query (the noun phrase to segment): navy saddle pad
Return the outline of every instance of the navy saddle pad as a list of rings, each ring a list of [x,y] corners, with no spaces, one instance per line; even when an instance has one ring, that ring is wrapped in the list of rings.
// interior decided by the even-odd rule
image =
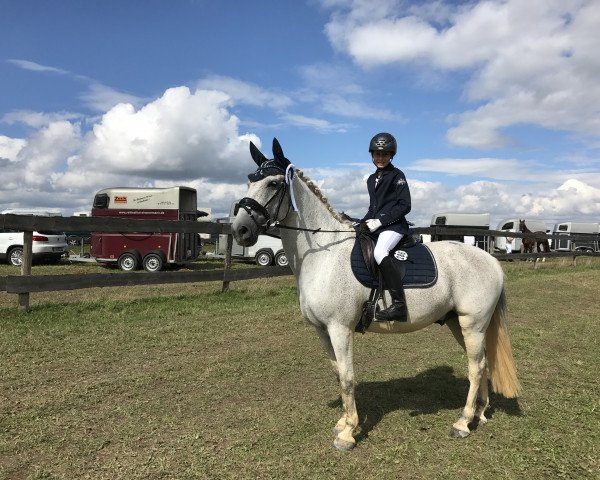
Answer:
[[[405,274],[403,278],[403,286],[406,288],[426,288],[435,284],[437,280],[437,267],[434,259],[428,247],[421,243],[417,244],[408,248],[397,247],[389,253],[395,260],[404,264],[405,268]],[[360,246],[360,240],[357,238],[351,253],[351,267],[354,274],[358,281],[367,288],[378,288],[378,279],[372,276],[366,266]],[[398,260],[397,257],[404,257],[403,253],[394,257],[395,252],[406,252],[406,260]]]

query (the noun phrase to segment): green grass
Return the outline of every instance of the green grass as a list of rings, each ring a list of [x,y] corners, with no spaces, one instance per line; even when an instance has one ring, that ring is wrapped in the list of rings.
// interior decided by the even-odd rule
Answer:
[[[270,478],[493,479],[599,478],[600,427],[598,420],[600,389],[597,378],[598,352],[598,264],[578,262],[577,268],[562,262],[548,262],[534,270],[530,262],[503,263],[506,272],[511,338],[524,393],[518,401],[492,395],[492,420],[462,441],[447,436],[464,403],[467,388],[465,356],[445,327],[436,325],[409,335],[356,335],[357,403],[362,422],[356,449],[347,455],[333,450],[331,429],[342,413],[337,388],[315,334],[299,315],[293,277],[234,282],[229,293],[220,293],[220,283],[96,289],[32,295],[32,311],[18,312],[14,295],[0,294],[0,479],[185,479]],[[55,266],[71,273],[92,266]]]

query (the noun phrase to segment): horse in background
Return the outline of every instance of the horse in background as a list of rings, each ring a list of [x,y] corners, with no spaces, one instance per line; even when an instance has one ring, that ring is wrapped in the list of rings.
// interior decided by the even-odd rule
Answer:
[[[534,247],[538,252],[549,253],[550,251],[550,247],[548,239],[546,237],[546,233],[541,231],[531,232],[527,226],[524,219],[519,220],[519,232],[526,234],[531,234],[522,238],[521,253],[534,253]]]

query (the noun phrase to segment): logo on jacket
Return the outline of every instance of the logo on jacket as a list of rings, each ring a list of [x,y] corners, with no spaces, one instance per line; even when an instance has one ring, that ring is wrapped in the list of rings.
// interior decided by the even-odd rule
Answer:
[[[398,185],[405,185],[407,183],[405,179],[401,178],[395,183]]]
[[[394,256],[397,260],[401,261],[405,261],[408,259],[408,255],[406,251],[400,250],[396,250],[398,251],[394,252]]]

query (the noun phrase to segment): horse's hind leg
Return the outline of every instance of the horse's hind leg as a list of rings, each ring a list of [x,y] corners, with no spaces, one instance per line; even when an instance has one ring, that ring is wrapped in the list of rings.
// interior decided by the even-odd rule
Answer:
[[[485,411],[489,405],[489,397],[487,375],[487,369],[484,367],[479,384],[479,396],[477,400],[477,405],[474,417],[479,419],[479,423],[483,424],[487,423],[487,419],[485,416]],[[462,330],[456,317],[447,321],[446,324],[456,340],[462,348],[466,351],[466,346]]]
[[[463,438],[469,435],[470,431],[468,426],[473,420],[477,411],[480,415],[487,406],[487,388],[482,393],[484,394],[482,400],[485,404],[482,409],[477,407],[477,398],[482,380],[486,378],[484,375],[486,365],[485,354],[485,333],[468,328],[463,327],[462,330],[465,347],[468,359],[468,369],[469,389],[466,403],[461,416],[453,425],[450,435],[459,438]],[[470,318],[461,317],[461,321],[468,324],[479,323]]]

